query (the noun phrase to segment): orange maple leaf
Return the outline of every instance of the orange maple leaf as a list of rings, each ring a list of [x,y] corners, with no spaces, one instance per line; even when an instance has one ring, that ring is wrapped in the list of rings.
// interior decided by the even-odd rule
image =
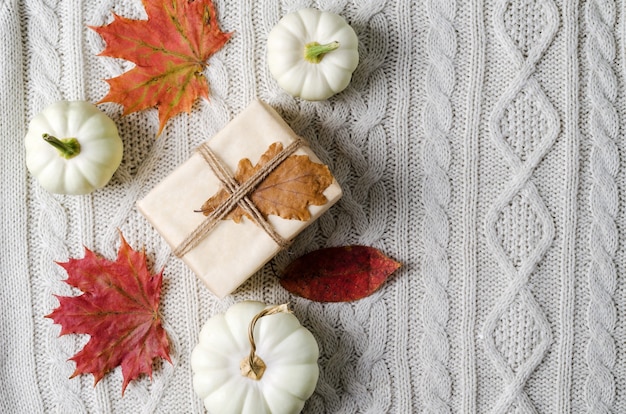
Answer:
[[[71,378],[88,372],[94,375],[94,385],[100,381],[105,374],[120,364],[124,379],[122,389],[122,395],[129,382],[142,374],[152,375],[152,363],[155,358],[160,357],[170,362],[168,337],[162,325],[158,309],[162,280],[162,272],[151,276],[147,268],[145,253],[133,250],[120,233],[121,243],[116,261],[110,261],[98,256],[86,247],[84,259],[71,259],[65,263],[58,263],[69,273],[66,283],[84,292],[81,296],[69,297],[57,296],[60,306],[46,316],[62,326],[61,335],[73,333],[91,335],[90,339],[83,349],[69,359],[76,363],[76,368]]]
[[[172,117],[183,111],[190,112],[194,102],[199,96],[208,99],[209,90],[207,81],[203,74],[208,59],[227,42],[232,33],[223,33],[218,26],[214,4],[211,0],[142,0],[149,20],[132,20],[113,14],[114,20],[106,26],[92,27],[106,42],[106,48],[98,55],[120,58],[133,62],[136,66],[120,76],[107,80],[110,86],[109,93],[99,102],[115,102],[124,106],[124,115],[155,106],[158,107],[160,124],[157,136],[161,133],[167,121]]]
[[[310,219],[309,205],[324,205],[328,200],[323,194],[326,188],[332,184],[333,178],[327,166],[313,162],[307,155],[291,155],[270,173],[250,194],[250,199],[264,216],[275,215],[287,219],[295,219],[304,221]],[[282,151],[283,147],[281,143],[273,143],[261,157],[254,167],[248,158],[240,160],[234,178],[240,184],[244,183],[273,158]],[[222,189],[204,203],[201,210],[207,216],[223,203],[229,194],[226,190]],[[223,218],[239,222],[244,215],[250,218],[243,208],[238,206]]]

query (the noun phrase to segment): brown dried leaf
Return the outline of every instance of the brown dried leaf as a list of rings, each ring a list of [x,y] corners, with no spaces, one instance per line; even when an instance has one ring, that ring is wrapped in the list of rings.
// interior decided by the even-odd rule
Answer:
[[[333,178],[327,166],[313,162],[305,155],[291,155],[274,170],[256,187],[250,195],[251,200],[265,217],[269,215],[276,215],[286,219],[295,219],[303,221],[310,219],[309,205],[324,205],[328,200],[323,194],[326,188],[332,184]],[[250,160],[246,158],[240,160],[234,178],[240,184],[244,183],[273,158],[283,150],[282,143],[273,143],[269,148],[260,158],[257,164],[253,166]],[[202,205],[202,211],[205,215],[209,215],[227,199],[229,194],[226,190],[222,189]],[[247,214],[241,207],[237,206],[224,217],[239,223]]]

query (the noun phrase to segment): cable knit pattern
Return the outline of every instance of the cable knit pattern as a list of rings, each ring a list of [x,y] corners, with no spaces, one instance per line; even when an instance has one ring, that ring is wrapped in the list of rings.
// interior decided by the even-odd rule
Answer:
[[[532,179],[533,172],[556,140],[559,126],[558,115],[533,74],[539,60],[550,44],[558,27],[557,9],[553,2],[516,1],[503,0],[496,3],[494,13],[494,25],[497,37],[515,68],[517,73],[494,107],[489,124],[494,144],[511,170],[512,176],[487,213],[485,220],[486,243],[509,283],[485,321],[484,332],[485,351],[504,381],[504,389],[492,408],[492,413],[505,413],[512,409],[525,413],[536,412],[535,407],[524,390],[527,381],[546,353],[552,341],[551,328],[544,313],[529,288],[530,277],[554,239],[554,223]],[[518,24],[519,19],[526,19],[531,25]]]
[[[424,168],[423,195],[425,214],[423,229],[425,252],[422,262],[425,290],[422,308],[424,329],[421,353],[425,371],[422,381],[422,392],[426,412],[435,413],[443,413],[450,412],[450,402],[451,382],[448,372],[449,349],[448,336],[446,329],[449,313],[449,307],[446,289],[449,278],[449,267],[447,250],[449,238],[449,226],[446,208],[450,200],[450,183],[447,175],[450,161],[450,150],[448,142],[453,116],[450,96],[454,89],[455,77],[453,59],[456,52],[456,36],[453,25],[456,1],[426,1],[429,14],[430,29],[427,40],[427,50],[429,54],[429,67],[426,74],[426,87],[427,98],[423,114],[425,141],[422,154],[422,160]]]
[[[247,298],[272,303],[291,302],[295,314],[320,344],[319,382],[303,410],[304,414],[365,413],[626,413],[626,306],[624,233],[626,217],[620,210],[626,187],[625,142],[620,137],[626,122],[626,59],[623,48],[626,2],[613,0],[431,0],[409,1],[359,0],[214,0],[221,28],[234,33],[227,44],[210,59],[204,73],[209,83],[210,99],[195,102],[190,113],[173,117],[157,139],[158,115],[154,108],[124,116],[122,107],[113,103],[97,104],[117,125],[125,147],[122,163],[108,185],[85,197],[48,194],[25,169],[22,138],[32,117],[58,99],[84,99],[97,103],[108,91],[106,80],[133,68],[131,62],[97,55],[105,46],[101,37],[88,27],[110,23],[114,13],[132,19],[147,19],[142,0],[0,0],[1,41],[0,88],[2,159],[2,283],[0,287],[0,374],[0,413],[205,413],[202,402],[193,391],[190,355],[204,321]],[[134,204],[189,157],[198,144],[212,137],[257,97],[270,104],[328,166],[345,192],[341,200],[300,234],[289,247],[225,299],[214,297],[137,210]],[[62,282],[67,275],[55,262],[83,256],[83,245],[110,259],[116,257],[120,230],[134,248],[144,248],[153,271],[165,270],[160,312],[172,343],[172,363],[157,361],[152,379],[144,376],[132,382],[121,397],[122,369],[112,369],[94,389],[90,374],[70,379],[75,366],[69,359],[89,340],[85,335],[59,336],[60,327],[43,317],[59,304],[54,295],[80,294]],[[359,40],[359,64],[347,89],[327,100],[312,103],[287,95],[269,74],[266,52],[267,34],[282,16],[307,6],[340,14],[354,28]],[[276,277],[296,257],[319,248],[354,244],[374,246],[403,264],[375,294],[353,303],[317,303],[288,294]]]
[[[25,161],[25,155],[19,151],[13,152],[9,150],[12,154],[0,162],[0,174],[3,178],[3,182],[13,184],[0,186],[0,198],[2,202],[0,213],[0,228],[11,232],[10,236],[4,233],[3,238],[11,247],[4,250],[0,263],[0,273],[3,277],[3,284],[10,295],[1,294],[0,307],[0,330],[2,334],[0,341],[2,360],[0,364],[0,377],[4,379],[4,387],[8,392],[1,392],[0,403],[0,412],[13,412],[13,401],[20,401],[25,412],[43,412],[43,403],[36,378],[37,360],[35,356],[34,323],[32,316],[33,299],[31,295],[31,285],[27,276],[29,272],[28,262],[22,259],[28,254],[28,212],[24,205],[28,191],[27,173],[23,166]],[[21,35],[19,4],[17,0],[0,1],[0,25],[5,31],[0,40],[0,48],[4,56],[0,64],[0,113],[2,113],[2,131],[0,141],[3,148],[15,148],[16,138],[25,133],[24,125],[26,104],[25,81],[22,74],[22,67],[26,53],[20,41]],[[16,372],[14,366],[19,366],[20,370]]]
[[[615,40],[613,32],[615,22],[616,10],[614,1],[598,0],[588,2],[585,11],[585,20],[590,32],[584,49],[590,66],[588,89],[591,104],[590,131],[593,142],[590,163],[592,185],[589,202],[592,214],[592,224],[589,243],[591,258],[589,269],[589,285],[590,297],[588,314],[589,340],[587,351],[587,363],[589,367],[589,375],[586,385],[587,406],[590,413],[608,413],[612,411],[615,394],[615,383],[613,371],[616,360],[616,350],[614,332],[617,314],[613,297],[617,283],[615,256],[618,246],[618,232],[615,220],[618,213],[618,196],[616,178],[620,161],[616,141],[619,137],[619,117],[614,104],[617,96],[617,79],[612,67],[616,52]]]
[[[60,281],[65,278],[64,272],[53,261],[65,261],[69,255],[66,240],[68,233],[68,219],[64,204],[65,197],[53,196],[38,186],[34,186],[36,229],[34,245],[37,253],[31,262],[31,271],[39,280],[37,287],[41,295],[35,300],[45,306],[39,310],[39,315],[46,314],[59,303],[52,294],[71,294],[68,286]],[[33,45],[29,52],[30,64],[34,67],[45,67],[46,71],[35,71],[30,82],[33,113],[37,112],[49,103],[63,98],[63,93],[58,87],[61,77],[61,59],[59,54],[60,24],[56,9],[58,2],[37,1],[29,3],[26,11],[31,18],[29,28],[32,32]],[[65,381],[73,372],[73,367],[66,362],[75,352],[78,341],[72,337],[57,338],[60,328],[38,318],[35,325],[39,330],[38,341],[44,353],[36,353],[40,370],[39,375],[47,379],[43,384],[44,406],[47,410],[54,406],[61,412],[80,412],[85,410],[84,402],[80,398],[81,383]]]

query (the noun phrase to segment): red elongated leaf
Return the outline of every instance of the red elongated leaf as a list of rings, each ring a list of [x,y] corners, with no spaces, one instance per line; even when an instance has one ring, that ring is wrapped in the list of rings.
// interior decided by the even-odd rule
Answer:
[[[108,372],[121,364],[124,379],[122,394],[129,382],[143,374],[152,375],[152,363],[158,356],[172,363],[169,356],[169,341],[162,325],[158,309],[162,282],[162,272],[152,275],[147,268],[145,253],[133,250],[120,233],[121,243],[116,261],[110,261],[85,248],[85,256],[81,259],[71,259],[65,263],[59,263],[68,273],[67,284],[82,291],[81,296],[69,297],[57,296],[61,305],[46,317],[61,325],[61,335],[73,333],[91,335],[90,339],[83,349],[69,359],[76,363],[76,369],[72,376],[88,373],[94,374],[94,386]]]
[[[375,248],[356,245],[321,249],[307,254],[297,259],[287,266],[280,280],[281,285],[290,292],[308,299],[321,302],[346,302],[361,299],[375,292],[392,273],[400,267],[400,263],[388,257]]]
[[[159,135],[169,119],[181,112],[189,112],[195,100],[200,97],[208,98],[208,84],[203,72],[209,58],[227,42],[232,34],[222,32],[218,25],[215,8],[212,0],[142,0],[149,20],[132,20],[114,14],[114,21],[105,26],[91,28],[103,37],[107,45],[100,55],[125,59],[134,63],[135,67],[120,76],[107,80],[110,86],[110,92],[99,102],[116,102],[124,106],[124,115],[155,106],[158,107],[160,124]]]

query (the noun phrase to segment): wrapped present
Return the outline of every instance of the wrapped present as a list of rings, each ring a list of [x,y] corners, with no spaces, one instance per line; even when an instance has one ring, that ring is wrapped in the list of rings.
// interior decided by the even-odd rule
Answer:
[[[271,107],[257,99],[213,137],[202,144],[192,156],[152,189],[143,199],[137,202],[137,208],[170,245],[174,253],[183,260],[216,296],[223,297],[233,291],[290,243],[293,238],[341,198],[342,192],[340,187],[326,166],[322,164],[303,139],[298,136]]]

